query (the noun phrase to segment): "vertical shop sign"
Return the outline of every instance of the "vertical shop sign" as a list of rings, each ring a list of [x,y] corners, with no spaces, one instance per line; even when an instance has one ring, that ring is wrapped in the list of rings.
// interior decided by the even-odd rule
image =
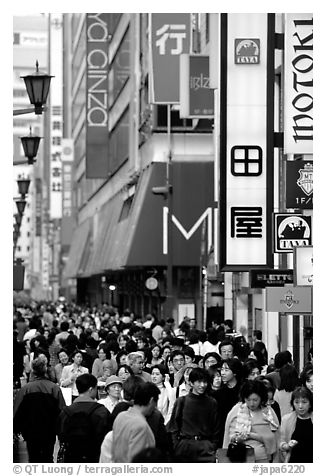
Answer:
[[[36,192],[35,199],[35,236],[40,237],[42,233],[42,182],[41,178],[36,178],[35,183]]]
[[[214,91],[210,88],[209,57],[202,55],[180,55],[180,117],[189,118],[214,118]]]
[[[221,45],[222,49],[221,86],[221,144],[220,189],[221,205],[220,224],[221,250],[221,270],[246,270],[253,267],[264,268],[272,267],[272,224],[271,220],[273,201],[273,125],[274,107],[273,103],[274,73],[273,39],[275,18],[273,14],[251,14],[222,14],[221,19]]]
[[[86,178],[106,178],[109,170],[109,164],[108,149],[109,145],[108,124],[108,46],[109,42],[108,25],[108,14],[104,13],[87,13],[86,30]]]
[[[150,60],[151,64],[150,71],[150,86],[151,102],[159,104],[172,104],[179,103],[180,99],[179,94],[179,63],[180,55],[184,53],[190,53],[191,49],[191,13],[152,13],[150,16]]]
[[[284,65],[284,152],[287,154],[313,154],[313,17],[311,13],[304,13],[292,14],[285,14],[285,42]]]

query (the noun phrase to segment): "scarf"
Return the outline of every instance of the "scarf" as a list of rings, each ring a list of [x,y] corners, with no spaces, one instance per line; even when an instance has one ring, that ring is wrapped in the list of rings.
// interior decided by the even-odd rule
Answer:
[[[245,403],[241,403],[239,406],[236,421],[236,433],[240,433],[247,434],[251,431],[252,419],[250,411]],[[274,432],[278,429],[279,425],[278,421],[273,418],[272,410],[269,404],[262,410],[263,419],[269,423],[270,430]]]

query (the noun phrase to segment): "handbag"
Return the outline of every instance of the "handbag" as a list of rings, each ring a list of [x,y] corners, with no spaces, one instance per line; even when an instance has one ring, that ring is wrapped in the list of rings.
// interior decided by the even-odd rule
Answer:
[[[57,463],[64,463],[65,461],[65,456],[67,447],[66,444],[67,443],[61,442],[59,448],[57,455]]]
[[[251,447],[242,442],[231,442],[228,447],[226,455],[228,457],[231,462],[237,463],[246,462],[248,450],[252,448]]]

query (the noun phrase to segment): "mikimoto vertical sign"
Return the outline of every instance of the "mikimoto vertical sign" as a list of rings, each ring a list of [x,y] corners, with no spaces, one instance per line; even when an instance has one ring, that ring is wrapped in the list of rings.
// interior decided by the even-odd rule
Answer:
[[[312,14],[306,13],[291,14],[285,14],[284,89],[284,152],[287,154],[313,154],[313,18]]]
[[[191,13],[152,13],[150,16],[150,99],[152,103],[161,104],[174,104],[179,103],[180,99],[179,94],[179,63],[180,55],[184,53],[190,53],[191,49]]]
[[[234,14],[221,14],[221,43],[222,53],[220,105],[221,103],[221,137],[220,148],[221,154],[220,177],[220,242],[221,270],[247,270],[253,268],[267,268],[273,266],[272,241],[273,178],[274,84],[274,57],[275,15],[262,13]]]
[[[87,13],[86,28],[86,178],[103,178],[107,177],[109,170],[109,162],[108,151],[109,147],[108,126],[108,44],[109,40],[108,31],[108,13]]]

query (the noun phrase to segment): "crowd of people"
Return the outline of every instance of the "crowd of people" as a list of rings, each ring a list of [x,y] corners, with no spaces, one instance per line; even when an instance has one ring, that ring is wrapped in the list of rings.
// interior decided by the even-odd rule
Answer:
[[[120,315],[114,307],[81,307],[74,304],[42,303],[35,307],[14,309],[14,347],[13,364],[14,408],[14,436],[21,435],[26,442],[29,462],[128,462],[239,462],[254,461],[262,463],[275,462],[307,463],[313,460],[313,361],[311,348],[304,369],[295,369],[290,351],[280,351],[274,357],[269,356],[260,331],[255,330],[249,344],[242,328],[240,333],[234,330],[232,320],[215,323],[206,331],[198,330],[195,319],[186,318],[177,326],[172,318],[158,319],[151,313],[142,318],[127,310]]]

